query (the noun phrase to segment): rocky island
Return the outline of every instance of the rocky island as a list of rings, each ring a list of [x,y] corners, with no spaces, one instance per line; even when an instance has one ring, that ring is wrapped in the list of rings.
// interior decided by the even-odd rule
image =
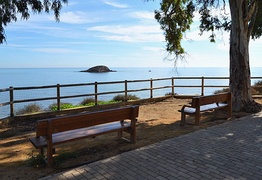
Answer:
[[[84,72],[97,73],[111,72],[115,72],[117,71],[110,70],[107,66],[101,65],[97,66],[96,66],[89,68],[90,69],[80,71],[80,72]]]

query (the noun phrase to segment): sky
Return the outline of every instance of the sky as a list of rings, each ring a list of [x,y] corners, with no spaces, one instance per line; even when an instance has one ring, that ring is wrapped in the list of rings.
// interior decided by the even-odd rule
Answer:
[[[165,38],[159,24],[154,18],[154,10],[159,9],[160,5],[158,0],[146,2],[145,0],[90,0],[86,1],[80,0],[69,0],[69,3],[63,7],[60,15],[60,22],[56,22],[52,13],[31,14],[29,21],[19,20],[8,25],[5,29],[6,38],[7,42],[0,45],[1,60],[0,65],[1,68],[65,68],[71,67],[76,68],[90,67],[98,65],[105,65],[109,67],[174,67],[174,61],[167,57],[168,53],[165,50],[166,43]],[[194,19],[194,23],[191,28],[185,35],[182,45],[187,53],[186,60],[177,62],[176,67],[229,67],[229,33],[217,33],[217,43],[209,43],[207,32],[200,37],[198,27],[199,17],[197,14]],[[250,40],[250,67],[262,67],[262,63],[261,59],[262,55],[262,38],[256,41]]]

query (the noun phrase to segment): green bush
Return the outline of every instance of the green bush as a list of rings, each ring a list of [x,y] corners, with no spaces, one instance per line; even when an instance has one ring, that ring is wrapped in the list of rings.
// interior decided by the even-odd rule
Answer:
[[[109,100],[111,101],[100,101],[99,100],[98,105],[104,105],[116,103],[119,101]]]
[[[76,107],[77,106],[72,105],[74,104],[68,103],[61,103],[60,106],[60,110],[68,109]],[[53,111],[57,111],[58,109],[57,103],[53,103],[55,104],[51,104],[48,109],[52,110]]]
[[[33,103],[31,104],[27,104],[29,105],[23,106],[25,107],[21,109],[16,112],[17,115],[30,114],[38,112],[42,112],[43,111],[40,105],[36,104],[37,103]]]
[[[125,101],[125,95],[120,94],[115,96],[114,95],[113,100],[118,102],[121,101]],[[127,96],[127,100],[126,98],[127,102],[129,100],[136,100],[141,99],[135,95],[129,94]]]
[[[87,98],[83,100],[80,104],[80,105],[85,106],[95,106],[95,99],[91,98]],[[116,103],[116,101],[112,100],[108,101],[98,101],[98,105],[103,105]]]
[[[82,100],[80,104],[81,105],[88,106],[86,105],[90,106],[91,104],[91,106],[94,105],[95,105],[95,99],[93,98],[86,98]]]

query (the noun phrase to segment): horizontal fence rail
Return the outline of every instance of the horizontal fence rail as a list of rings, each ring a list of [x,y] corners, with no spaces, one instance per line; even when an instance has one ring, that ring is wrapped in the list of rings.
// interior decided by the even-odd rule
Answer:
[[[14,116],[17,109],[15,105],[26,103],[36,103],[47,101],[51,101],[57,105],[57,110],[60,112],[62,100],[66,99],[83,98],[87,98],[89,97],[94,98],[95,105],[97,105],[102,96],[108,96],[123,94],[126,102],[129,94],[135,93],[143,96],[142,99],[153,98],[159,96],[165,96],[166,94],[173,95],[178,95],[182,94],[187,95],[201,95],[210,94],[205,92],[208,88],[216,90],[226,88],[229,86],[229,77],[172,77],[170,78],[165,78],[142,80],[131,80],[107,82],[82,83],[80,84],[67,84],[61,85],[61,84],[45,86],[19,87],[11,87],[0,90],[1,97],[0,102],[0,119],[3,117],[2,112],[6,112],[6,107],[9,107],[9,114],[6,116]],[[251,82],[258,79],[261,81],[262,77],[252,77]],[[191,88],[194,91],[187,91]],[[1,107],[5,109],[1,111]],[[223,82],[218,83],[219,80]]]

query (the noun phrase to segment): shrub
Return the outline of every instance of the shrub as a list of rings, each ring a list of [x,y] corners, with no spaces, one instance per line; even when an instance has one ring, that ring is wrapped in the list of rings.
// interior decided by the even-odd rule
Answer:
[[[40,105],[39,105],[35,103],[31,103],[33,104],[29,104],[25,106],[23,106],[25,107],[21,109],[16,112],[17,115],[28,114],[39,112],[42,112],[43,111]]]
[[[229,88],[224,88],[221,90],[217,90],[213,93],[216,94],[222,93],[229,92]]]
[[[93,98],[87,98],[83,100],[80,104],[80,105],[87,106],[95,106],[95,99]],[[98,101],[98,105],[103,105],[116,103],[117,102],[112,100],[110,101]]]
[[[173,95],[172,92],[169,92],[164,95],[166,96],[172,96]],[[176,93],[174,93],[174,95],[179,95]]]
[[[93,98],[86,98],[82,100],[80,104],[83,105],[94,105],[95,103],[95,99]]]
[[[74,108],[75,106],[73,104],[69,103],[61,103],[60,106],[60,110]],[[52,104],[49,106],[49,109],[53,111],[57,111],[58,109],[58,107],[56,103]]]
[[[262,94],[262,81],[256,81],[252,87],[254,89],[252,93],[253,94]]]
[[[256,81],[254,84],[254,86],[262,86],[262,81],[260,80],[261,81]]]
[[[114,96],[113,100],[116,101],[125,101],[125,95],[120,94],[115,96]],[[129,94],[128,93],[126,101],[127,100],[136,100],[141,99],[135,95]]]
[[[222,93],[229,92],[229,88],[225,88],[221,90],[217,90],[213,93],[216,94]],[[252,88],[251,89],[251,94],[258,94],[260,92],[259,89],[259,88],[254,87]]]

